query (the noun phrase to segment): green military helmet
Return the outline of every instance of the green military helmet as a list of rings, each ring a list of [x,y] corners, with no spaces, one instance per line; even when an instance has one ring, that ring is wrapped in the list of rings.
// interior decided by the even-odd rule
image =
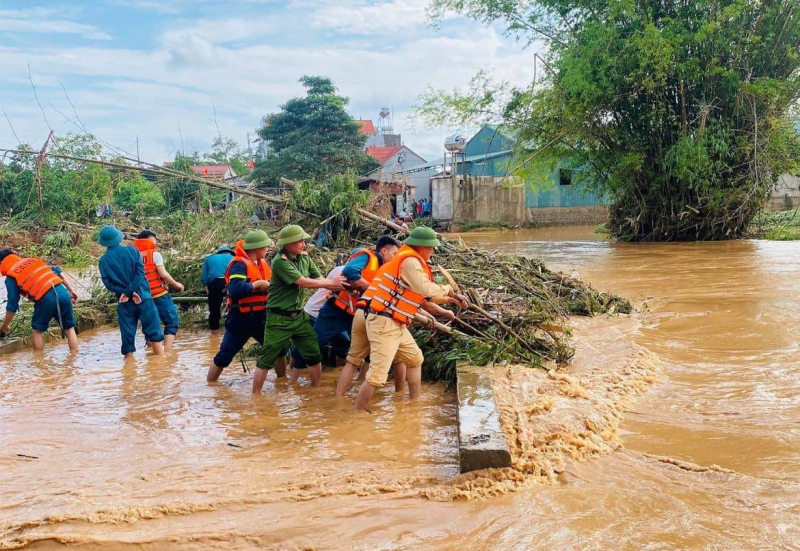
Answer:
[[[311,236],[306,233],[300,225],[288,225],[281,230],[277,244],[280,247],[303,240],[310,239]]]
[[[408,237],[404,240],[404,244],[415,246],[438,247],[440,243],[438,236],[432,228],[421,226],[413,229]]]
[[[245,235],[244,240],[243,249],[246,251],[263,248],[264,247],[269,247],[273,245],[273,241],[269,237],[265,231],[261,230],[252,230]]]

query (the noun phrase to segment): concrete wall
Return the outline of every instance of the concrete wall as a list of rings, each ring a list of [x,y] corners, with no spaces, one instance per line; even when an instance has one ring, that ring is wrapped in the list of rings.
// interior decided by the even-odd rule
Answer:
[[[769,210],[788,210],[800,207],[800,178],[788,175],[784,175],[779,178],[778,183],[771,196],[768,206]]]
[[[530,223],[536,226],[556,226],[579,225],[592,225],[604,223],[608,220],[608,206],[604,205],[598,205],[594,206],[558,207],[547,207],[531,208],[527,209]]]
[[[528,219],[528,213],[525,207],[525,188],[517,178],[504,179],[489,177],[456,176],[435,178],[431,179],[432,194],[433,218],[437,220],[460,222],[481,221],[501,221],[517,224],[525,223]]]

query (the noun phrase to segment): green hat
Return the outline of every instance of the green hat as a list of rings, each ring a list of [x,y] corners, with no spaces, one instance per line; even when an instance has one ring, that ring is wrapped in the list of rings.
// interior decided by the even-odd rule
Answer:
[[[249,232],[245,235],[243,247],[245,251],[272,246],[273,242],[264,230],[254,230]]]
[[[277,244],[279,247],[307,239],[310,239],[311,236],[306,233],[299,225],[289,225],[281,230]]]
[[[436,233],[432,228],[421,226],[413,229],[408,237],[404,240],[404,244],[431,247],[439,247],[440,242]]]
[[[111,225],[107,225],[102,228],[99,233],[98,243],[102,246],[107,247],[118,245],[124,238],[124,234],[115,227]]]

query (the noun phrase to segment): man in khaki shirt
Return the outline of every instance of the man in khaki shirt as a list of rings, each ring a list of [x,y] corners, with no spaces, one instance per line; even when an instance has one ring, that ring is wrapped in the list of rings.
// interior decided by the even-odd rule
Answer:
[[[463,296],[455,295],[450,285],[441,285],[434,283],[427,262],[439,243],[436,233],[431,228],[421,227],[414,229],[393,261],[382,266],[365,295],[369,303],[369,311],[366,321],[366,329],[370,347],[371,367],[357,397],[355,409],[364,409],[378,388],[386,382],[392,362],[403,362],[407,367],[407,378],[411,400],[419,397],[421,382],[421,368],[424,356],[407,328],[412,319],[426,301],[438,304],[457,303],[467,307],[467,301]],[[437,310],[441,314],[448,311],[433,306],[425,309]],[[386,292],[387,288],[393,290],[394,294]],[[400,281],[399,286],[392,281]]]

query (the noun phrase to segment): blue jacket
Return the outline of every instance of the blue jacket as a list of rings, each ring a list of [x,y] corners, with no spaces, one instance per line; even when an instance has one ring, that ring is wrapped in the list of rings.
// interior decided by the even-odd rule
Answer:
[[[5,277],[5,283],[7,294],[7,302],[6,311],[15,313],[19,311],[19,304],[21,296],[20,289],[15,279],[11,277]],[[56,274],[61,275],[62,271],[60,268],[51,266],[51,267]],[[51,289],[48,293],[52,291]]]
[[[224,277],[226,271],[229,264],[233,257],[233,255],[229,253],[215,253],[206,258],[202,266],[201,282],[205,286],[215,279]]]
[[[346,264],[341,274],[349,281],[356,281],[361,279],[361,275],[369,260],[369,256],[362,254]],[[380,264],[383,265],[383,260],[380,254],[376,253]]]
[[[99,269],[102,281],[106,288],[118,296],[125,295],[129,297],[135,292],[143,299],[152,298],[148,282],[145,277],[143,262],[139,250],[132,246],[117,245],[108,248],[106,252],[99,260]]]

